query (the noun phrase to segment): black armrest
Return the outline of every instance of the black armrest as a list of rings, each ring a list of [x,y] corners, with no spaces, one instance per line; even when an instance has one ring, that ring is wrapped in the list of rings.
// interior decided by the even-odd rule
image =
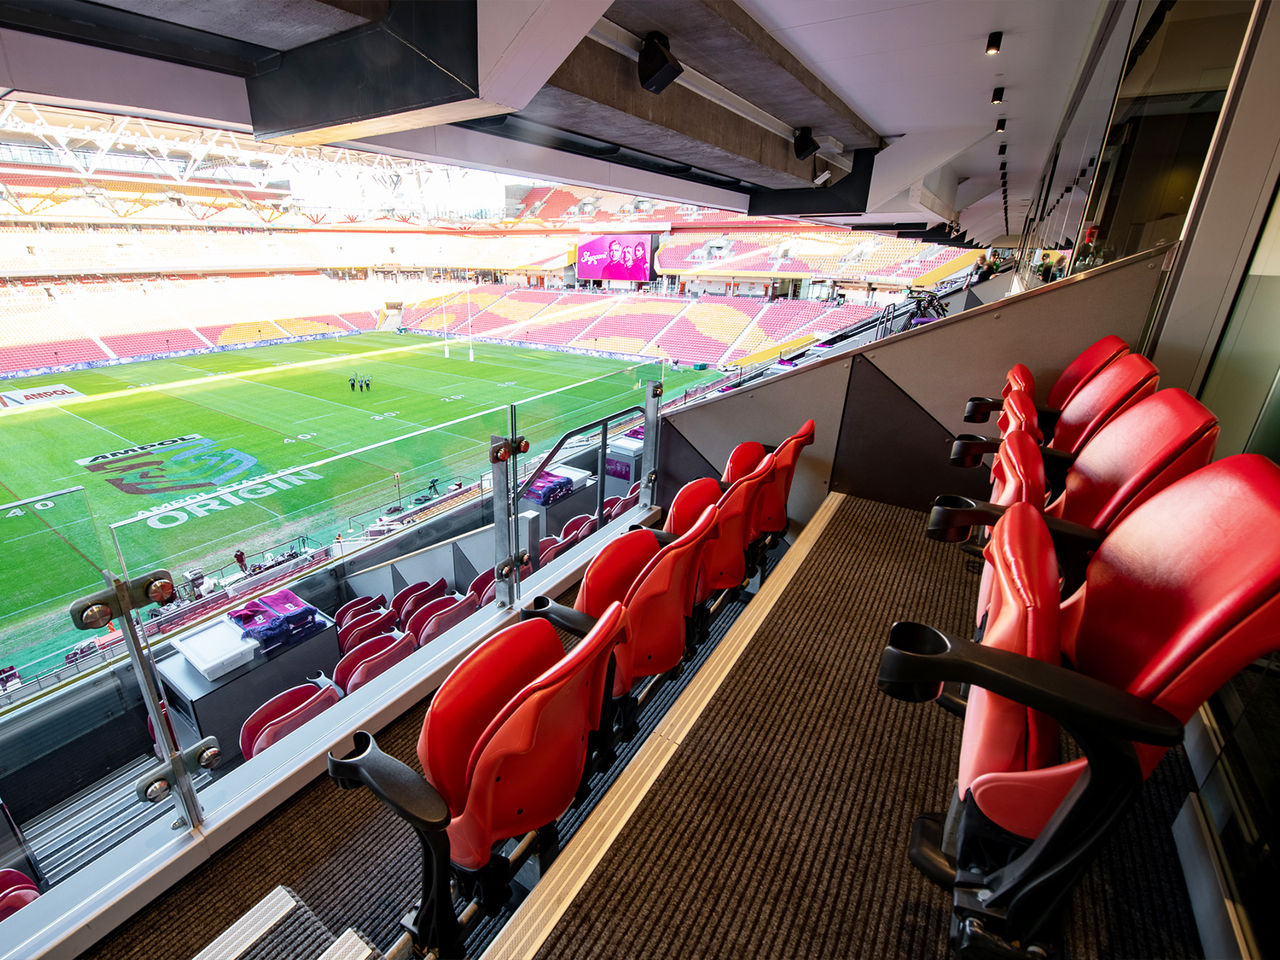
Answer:
[[[932,539],[948,542],[960,542],[968,539],[974,526],[993,526],[1007,510],[1006,506],[955,495],[945,495],[935,499],[927,521],[926,536]],[[1093,553],[1105,538],[1104,532],[1091,527],[1047,515],[1042,516],[1050,533],[1060,560],[1073,559],[1075,555]]]
[[[996,694],[1049,714],[1081,742],[1099,737],[1108,740],[1129,740],[1161,746],[1174,746],[1183,739],[1183,724],[1169,712],[1129,693],[1063,667],[967,641],[955,641],[935,629],[918,623],[898,622],[891,628],[889,642],[881,656],[878,685],[883,692],[902,700],[917,701],[937,699],[945,681],[958,681],[980,686]]]
[[[520,617],[522,621],[537,618],[546,619],[554,626],[580,637],[585,637],[596,624],[596,619],[576,609],[562,605],[544,596],[536,596],[528,607],[521,610]]]
[[[1001,409],[1003,405],[1003,397],[989,397],[973,396],[967,402],[964,417],[965,422],[979,423],[988,421],[992,413]]]
[[[661,547],[667,546],[677,541],[680,535],[662,530],[651,530]]]
[[[983,456],[997,452],[1000,444],[1000,438],[992,438],[978,435],[962,434],[956,437],[952,444],[950,459],[953,466],[970,468],[980,466]]]
[[[1038,421],[1037,424],[1046,442],[1052,438],[1056,424],[1061,414],[1061,410],[1054,408],[1037,406]]]
[[[1065,479],[1077,455],[1042,446],[1041,450],[1047,485],[1053,497],[1059,494],[1065,489]]]
[[[355,748],[353,753],[343,758],[328,756],[328,772],[341,788],[350,789],[365,785],[395,812],[422,833],[443,831],[451,821],[447,803],[432,785],[407,765],[381,751],[372,735],[360,730],[354,736]]]

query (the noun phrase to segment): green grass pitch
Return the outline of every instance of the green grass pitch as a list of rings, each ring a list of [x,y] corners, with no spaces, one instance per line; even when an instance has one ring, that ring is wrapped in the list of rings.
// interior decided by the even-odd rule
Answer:
[[[12,408],[0,412],[0,503],[39,497],[34,503],[0,510],[0,536],[5,546],[0,585],[7,602],[0,616],[0,664],[24,665],[87,637],[69,628],[68,602],[103,585],[101,570],[120,571],[116,543],[131,574],[165,565],[177,574],[197,566],[211,571],[230,563],[236,548],[251,554],[304,534],[325,543],[348,531],[353,516],[374,517],[381,506],[425,492],[429,480],[476,479],[485,469],[490,434],[507,434],[508,404],[517,403],[517,429],[544,452],[566,429],[642,401],[644,380],[663,377],[668,397],[719,376],[714,371],[664,370],[656,363],[636,369],[624,361],[476,343],[472,362],[466,342],[452,341],[447,360],[440,340],[384,333],[368,334],[120,365],[0,383],[0,392],[63,383],[86,396],[69,403]],[[191,501],[253,478],[265,478],[237,495]],[[350,390],[349,378],[357,374],[372,381],[368,392]],[[47,494],[78,486],[85,490],[52,497]]]

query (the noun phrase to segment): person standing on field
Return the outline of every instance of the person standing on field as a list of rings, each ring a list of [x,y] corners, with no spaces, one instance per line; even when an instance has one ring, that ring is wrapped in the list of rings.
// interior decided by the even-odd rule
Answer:
[[[349,379],[350,388],[353,393],[356,389],[356,378],[353,374]]]

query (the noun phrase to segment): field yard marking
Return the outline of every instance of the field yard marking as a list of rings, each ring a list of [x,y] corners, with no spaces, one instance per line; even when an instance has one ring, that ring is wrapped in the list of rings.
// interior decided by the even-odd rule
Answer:
[[[313,422],[317,420],[325,419],[334,415],[333,413],[326,413],[318,416],[302,420],[295,421],[294,425],[296,426],[300,424]]]
[[[133,443],[133,441],[115,432],[94,423],[70,411],[58,406],[59,410],[90,426],[103,431],[116,437],[128,445]]]

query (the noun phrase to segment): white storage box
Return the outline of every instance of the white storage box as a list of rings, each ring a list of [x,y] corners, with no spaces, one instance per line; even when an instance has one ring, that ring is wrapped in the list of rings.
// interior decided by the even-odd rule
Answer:
[[[610,438],[609,445],[610,451],[633,456],[641,454],[643,449],[643,440],[625,436]]]
[[[172,640],[173,646],[207,679],[212,681],[251,661],[259,647],[257,639],[242,636],[242,628],[226,620],[218,620],[208,624],[198,631],[185,637]]]
[[[594,474],[586,470],[571,467],[560,464],[549,468],[549,472],[570,479],[573,491],[581,489],[594,478]]]

